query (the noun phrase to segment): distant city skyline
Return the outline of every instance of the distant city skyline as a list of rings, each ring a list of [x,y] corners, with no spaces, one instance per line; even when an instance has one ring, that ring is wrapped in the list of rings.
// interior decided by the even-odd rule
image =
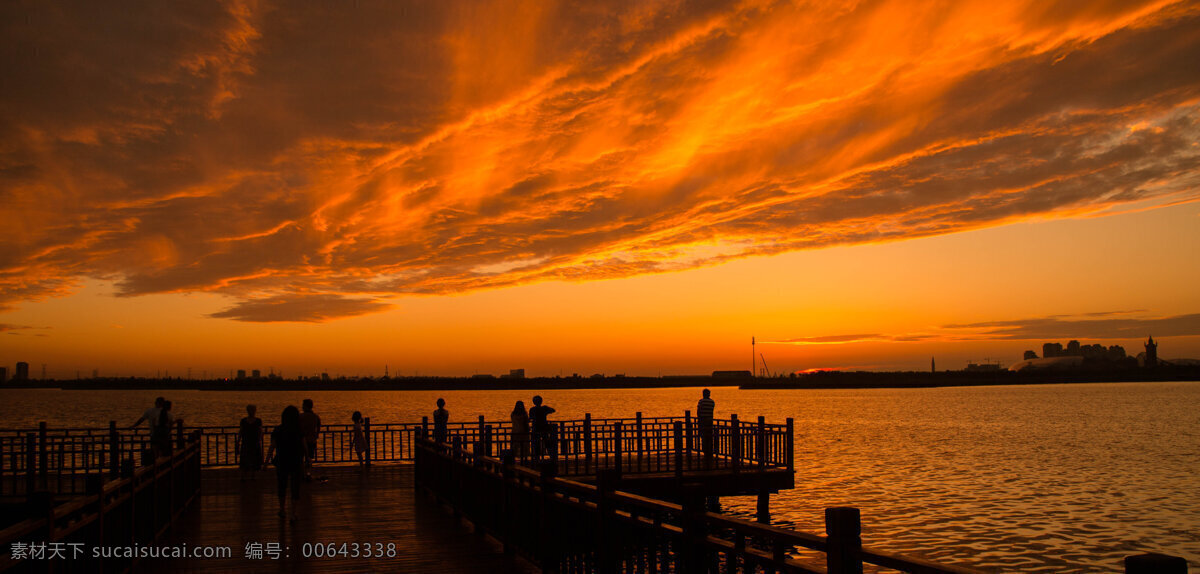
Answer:
[[[311,373],[472,375],[524,368],[532,376],[574,373],[691,374],[750,367],[750,336],[773,372],[828,368],[878,370],[948,368],[986,359],[1016,362],[1043,341],[1076,339],[1131,348],[1152,333],[1164,358],[1200,356],[1200,65],[1200,10],[1194,4],[1153,1],[1072,4],[939,2],[794,4],[599,3],[584,10],[465,2],[306,3],[284,11],[253,3],[155,4],[154,16],[51,1],[14,6],[0,23],[5,89],[0,99],[0,365],[28,361],[32,378],[119,374],[264,372]]]

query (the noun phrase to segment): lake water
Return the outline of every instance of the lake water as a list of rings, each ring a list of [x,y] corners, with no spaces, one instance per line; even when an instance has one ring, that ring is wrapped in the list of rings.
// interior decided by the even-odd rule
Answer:
[[[1100,384],[863,390],[745,390],[713,388],[719,418],[735,413],[745,420],[765,415],[770,422],[796,419],[796,488],[771,497],[774,522],[801,530],[823,534],[823,508],[854,505],[862,510],[864,544],[952,563],[1006,571],[1035,572],[1120,572],[1124,555],[1155,551],[1187,558],[1192,569],[1200,568],[1200,383],[1116,383]],[[44,420],[51,426],[106,426],[111,418],[123,426],[132,423],[157,394],[165,394],[188,424],[236,425],[247,402],[256,403],[265,422],[274,423],[283,407],[311,396],[325,423],[347,423],[352,410],[360,410],[375,422],[415,422],[432,411],[439,395],[447,400],[452,420],[506,420],[515,400],[529,401],[534,391],[323,391],[319,392],[91,391],[13,390],[0,390],[0,428],[31,427]],[[631,416],[674,416],[695,407],[699,389],[537,390],[557,410],[554,419]],[[753,497],[723,498],[725,511],[749,517],[755,509]]]

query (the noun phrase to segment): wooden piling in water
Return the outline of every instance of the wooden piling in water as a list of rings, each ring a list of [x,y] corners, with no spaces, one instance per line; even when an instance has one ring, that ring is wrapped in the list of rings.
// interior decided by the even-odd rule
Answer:
[[[1154,553],[1147,553],[1139,555],[1129,556],[1124,559],[1125,574],[1187,574],[1187,561],[1181,557],[1172,556]]]
[[[833,507],[825,509],[825,516],[827,539],[827,568],[828,574],[862,574],[863,570],[862,559],[861,522],[859,509],[850,507]]]

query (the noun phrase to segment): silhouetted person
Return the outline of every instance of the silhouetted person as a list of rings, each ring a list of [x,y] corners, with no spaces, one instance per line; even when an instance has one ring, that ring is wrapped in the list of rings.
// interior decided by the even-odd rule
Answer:
[[[543,400],[540,395],[536,395],[532,398],[534,405],[529,411],[532,439],[535,457],[540,458],[546,450],[549,445],[547,440],[551,429],[547,417],[556,411],[551,407],[543,405]]]
[[[306,456],[304,462],[305,478],[309,480],[312,478],[309,471],[315,459],[316,451],[321,423],[320,417],[313,410],[313,403],[312,399],[305,398],[302,403],[303,412],[299,414],[299,427],[303,435]]]
[[[438,443],[445,443],[447,440],[449,411],[444,408],[446,403],[443,398],[438,398],[436,402],[438,408],[433,412],[434,426],[434,440]]]
[[[363,415],[358,411],[354,411],[352,415],[353,426],[352,441],[351,445],[355,452],[360,466],[365,466],[365,461],[364,456],[367,450],[367,444],[363,426]]]
[[[300,487],[307,447],[300,422],[300,414],[295,406],[287,406],[282,413],[281,422],[273,431],[271,444],[267,458],[272,461],[276,468],[279,508],[278,516],[286,519],[286,494],[290,487],[292,501],[291,520],[293,524],[297,521],[297,507],[300,496]]]
[[[256,406],[252,404],[246,406],[247,416],[241,419],[239,427],[239,443],[238,447],[239,461],[239,468],[245,473],[243,477],[261,469],[262,465],[262,437],[263,431],[261,418],[256,417]]]
[[[158,418],[152,429],[150,440],[152,449],[156,456],[169,456],[172,451],[172,447],[170,437],[172,424],[174,419],[170,412],[172,405],[170,400],[164,400],[162,406],[159,410]]]
[[[140,425],[143,421],[147,422],[151,432],[153,435],[154,426],[157,424],[159,417],[165,398],[160,396],[155,399],[154,406],[146,409],[141,416],[130,428],[135,428]]]
[[[516,401],[514,409],[511,414],[512,428],[512,442],[513,452],[516,457],[523,459],[528,456],[530,437],[530,420],[523,401]]]
[[[702,396],[697,405],[697,419],[702,448],[706,461],[713,459],[713,422],[715,407],[715,401],[711,398],[709,389],[703,389]]]

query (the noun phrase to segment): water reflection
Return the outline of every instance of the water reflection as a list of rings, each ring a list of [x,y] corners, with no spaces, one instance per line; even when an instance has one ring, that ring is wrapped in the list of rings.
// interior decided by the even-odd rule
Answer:
[[[823,507],[849,505],[862,509],[865,544],[962,564],[1027,572],[1117,572],[1125,555],[1154,551],[1186,557],[1194,569],[1200,565],[1200,495],[1195,477],[1200,475],[1200,383],[1143,383],[922,389],[745,391],[713,387],[717,418],[766,416],[770,420],[796,419],[797,488],[772,497],[774,520],[805,531],[823,532]],[[51,426],[106,426],[109,419],[130,425],[158,393],[174,401],[176,415],[195,425],[236,425],[247,403],[255,402],[265,423],[274,424],[283,408],[311,396],[324,423],[347,423],[354,409],[378,422],[417,421],[432,414],[437,397],[445,397],[451,421],[508,420],[513,403],[540,394],[557,410],[552,419],[629,416],[672,416],[696,407],[700,389],[599,390],[358,392],[44,391],[0,391],[0,426],[30,427],[45,419]],[[750,517],[755,511],[754,497],[725,499],[725,510]]]

